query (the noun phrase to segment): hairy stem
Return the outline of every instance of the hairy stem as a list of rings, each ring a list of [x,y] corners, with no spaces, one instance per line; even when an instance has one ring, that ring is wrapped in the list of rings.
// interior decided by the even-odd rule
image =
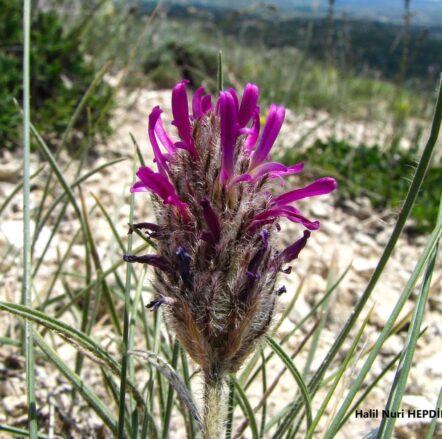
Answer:
[[[223,435],[225,426],[226,412],[226,401],[224,377],[215,378],[206,375],[204,385],[204,401],[203,424],[203,439],[220,439]]]

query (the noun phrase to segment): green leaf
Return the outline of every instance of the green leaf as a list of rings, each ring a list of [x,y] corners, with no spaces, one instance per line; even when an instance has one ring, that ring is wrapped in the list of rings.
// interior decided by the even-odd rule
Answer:
[[[138,350],[129,351],[129,355],[134,355],[144,359],[157,370],[160,374],[166,378],[169,383],[177,393],[183,403],[187,408],[199,425],[201,425],[202,419],[190,393],[189,392],[185,384],[177,373],[169,364],[156,354],[154,352]]]
[[[113,373],[119,377],[121,368],[114,358],[107,353],[101,346],[85,334],[66,324],[37,310],[17,304],[5,302],[0,302],[0,309],[12,314],[32,321],[42,325],[56,333],[65,340],[79,349],[97,363],[106,367]],[[139,405],[144,407],[144,400],[132,383],[128,383],[128,387]]]
[[[399,410],[407,382],[420,332],[431,284],[432,276],[435,267],[438,245],[436,245],[429,259],[420,294],[419,294],[405,344],[397,369],[386,406],[386,409],[394,413]],[[393,433],[395,422],[395,418],[383,418],[380,425],[379,432],[381,437],[390,437]],[[442,223],[442,196],[441,200],[438,218],[438,223]]]
[[[307,425],[307,429],[309,429],[312,422],[312,418],[311,397],[308,389],[300,373],[290,358],[274,339],[267,335],[266,340],[267,342],[272,349],[281,359],[287,367],[290,372],[298,385],[302,396],[304,400],[304,405],[306,413],[307,419],[306,418]]]
[[[251,429],[253,439],[259,439],[259,435],[257,423],[255,415],[246,394],[237,380],[232,376],[233,383],[235,388],[236,395],[238,396],[238,402],[247,418],[249,422],[249,425]]]
[[[85,383],[83,379],[70,369],[61,359],[57,354],[44,340],[38,332],[34,331],[33,335],[36,343],[43,351],[59,370],[72,384],[88,403],[94,411],[112,431],[115,434],[117,430],[117,422],[115,418],[101,398],[96,395]]]

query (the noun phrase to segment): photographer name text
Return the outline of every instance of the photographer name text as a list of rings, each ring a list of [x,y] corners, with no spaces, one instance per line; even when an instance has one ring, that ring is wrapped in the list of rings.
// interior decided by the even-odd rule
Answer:
[[[417,419],[426,418],[442,418],[442,410],[440,409],[435,410],[421,409],[404,409],[397,411],[393,411],[382,409],[371,409],[365,410],[361,409],[359,410],[355,410],[355,417],[364,419],[371,418],[419,418]]]

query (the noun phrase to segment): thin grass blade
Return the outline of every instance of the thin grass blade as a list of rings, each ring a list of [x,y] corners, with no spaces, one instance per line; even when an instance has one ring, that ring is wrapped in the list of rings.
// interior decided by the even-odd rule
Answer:
[[[273,338],[267,335],[266,340],[267,342],[274,352],[277,354],[287,367],[290,372],[298,385],[301,394],[304,401],[304,405],[306,413],[307,430],[309,429],[312,422],[312,418],[311,397],[308,389],[300,373],[290,358]]]
[[[259,435],[257,423],[255,415],[246,394],[237,380],[232,376],[233,383],[235,388],[235,392],[237,396],[239,405],[240,405],[249,422],[250,427],[253,439],[259,439]],[[235,439],[238,437],[235,435]]]
[[[369,299],[393,251],[417,197],[431,160],[436,144],[440,128],[442,116],[442,81],[439,86],[439,91],[434,114],[430,135],[419,162],[416,171],[397,221],[389,240],[379,261],[368,283],[366,288],[354,310],[330,349],[321,365],[309,383],[309,388],[312,394],[316,392],[325,373],[340,350],[343,344]],[[292,405],[292,409],[278,430],[280,434],[286,431],[302,402],[299,400]],[[424,264],[429,255],[430,251],[426,252],[426,257],[422,263]],[[340,423],[336,417],[334,428]],[[341,418],[345,413],[340,413]],[[434,243],[430,247],[434,247]]]
[[[407,338],[391,389],[388,400],[386,405],[386,409],[394,413],[398,411],[401,403],[407,382],[418,340],[430,289],[433,271],[434,271],[438,246],[437,244],[430,257],[420,293],[417,302],[411,323],[408,332]],[[395,423],[395,417],[382,418],[379,432],[382,438],[392,436]],[[442,224],[442,197],[439,211],[438,222]]]
[[[83,397],[93,409],[94,411],[110,429],[114,434],[117,429],[117,424],[116,419],[110,411],[107,406],[84,382],[84,380],[71,370],[61,359],[57,354],[44,340],[38,332],[34,331],[34,339],[36,343],[60,371]]]
[[[30,49],[31,43],[30,39],[31,27],[31,0],[24,0],[23,6],[23,248],[22,303],[26,306],[32,306],[33,296],[32,298],[31,257],[30,205],[30,101],[31,97],[30,80]],[[26,379],[26,388],[28,411],[28,418],[29,434],[32,439],[36,439],[38,435],[37,414],[35,387],[34,355],[32,322],[26,319],[24,327],[23,341],[25,357]]]
[[[428,259],[434,250],[442,232],[442,223],[438,223],[419,259],[413,272],[395,306],[389,317],[388,321],[381,332],[373,348],[370,352],[366,360],[348,393],[345,399],[337,413],[325,437],[327,439],[331,439],[336,432],[350,405],[361,386],[365,377],[371,368],[383,344],[388,337],[394,324],[414,287]]]

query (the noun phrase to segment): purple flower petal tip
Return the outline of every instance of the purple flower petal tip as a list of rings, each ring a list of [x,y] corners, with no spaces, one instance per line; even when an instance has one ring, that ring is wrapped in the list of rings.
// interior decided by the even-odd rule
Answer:
[[[305,230],[302,237],[294,243],[288,247],[276,257],[274,261],[273,260],[274,265],[281,267],[282,264],[288,263],[298,258],[301,251],[305,246],[308,240],[311,235],[311,231]]]
[[[221,138],[221,170],[220,175],[221,181],[224,185],[229,180],[233,173],[234,168],[235,146],[237,135],[237,105],[232,94],[227,92],[221,92],[218,101],[220,118]]]
[[[190,81],[184,80],[175,86],[172,91],[172,112],[174,119],[172,123],[177,127],[178,133],[192,157],[197,159],[197,154],[192,137],[192,127],[190,122],[186,84]]]
[[[238,122],[239,128],[245,127],[253,116],[256,109],[259,97],[259,90],[257,86],[249,83],[245,87],[240,107],[239,106]]]
[[[337,183],[335,179],[330,177],[324,177],[303,188],[294,190],[281,195],[277,197],[272,201],[272,205],[279,206],[285,205],[290,203],[304,198],[328,194],[334,191],[337,187]]]
[[[253,154],[249,169],[252,170],[266,160],[273,145],[279,133],[285,118],[285,107],[272,104],[270,107],[269,113],[260,141]]]

